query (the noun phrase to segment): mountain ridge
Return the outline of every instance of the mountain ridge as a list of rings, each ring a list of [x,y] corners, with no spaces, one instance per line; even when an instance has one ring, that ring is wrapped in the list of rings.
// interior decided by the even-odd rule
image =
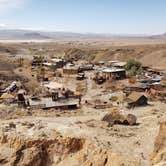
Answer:
[[[25,40],[30,39],[40,39],[38,40],[47,39],[74,39],[72,38],[81,39],[112,39],[123,38],[121,39],[127,38],[131,38],[129,39],[136,38],[155,39],[162,39],[166,40],[166,33],[165,33],[158,35],[140,35],[118,34],[113,34],[95,33],[85,33],[67,32],[59,32],[61,31],[54,32],[50,32],[33,30],[15,29],[0,29],[0,39],[21,39]]]

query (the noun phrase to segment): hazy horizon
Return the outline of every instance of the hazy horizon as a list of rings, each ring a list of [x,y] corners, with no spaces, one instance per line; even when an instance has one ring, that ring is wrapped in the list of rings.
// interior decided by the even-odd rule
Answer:
[[[166,1],[162,0],[148,0],[146,1],[142,0],[138,1],[128,0],[90,0],[92,1],[84,0],[60,0],[62,1],[54,0],[41,1],[37,0],[0,0],[0,29],[9,29],[30,30],[35,31],[58,32],[65,32],[87,34],[87,33],[100,34],[123,35],[148,35],[161,34],[165,33],[166,29],[166,25],[165,21],[166,15],[165,13],[166,9]]]

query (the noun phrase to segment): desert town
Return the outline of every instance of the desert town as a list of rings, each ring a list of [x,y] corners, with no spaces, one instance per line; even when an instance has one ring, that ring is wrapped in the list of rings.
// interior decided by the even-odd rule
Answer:
[[[141,63],[131,59],[127,62],[113,61],[106,61],[90,62],[83,60],[82,61],[74,58],[70,59],[60,58],[54,57],[50,59],[46,59],[41,56],[34,56],[28,67],[23,65],[24,58],[18,59],[19,67],[16,69],[19,74],[29,74],[32,80],[38,82],[38,86],[33,88],[39,90],[30,93],[30,90],[25,87],[23,82],[16,78],[16,80],[8,81],[7,80],[8,75],[2,77],[1,89],[1,103],[8,104],[12,106],[16,105],[21,108],[31,109],[49,109],[53,108],[58,109],[74,109],[81,108],[81,106],[85,106],[99,109],[113,107],[113,106],[117,107],[121,106],[123,108],[133,109],[138,106],[144,106],[148,105],[148,98],[151,98],[151,101],[159,101],[166,102],[166,91],[164,84],[164,72],[161,70],[154,69],[147,66],[141,66]]]
[[[47,50],[50,54],[44,55],[46,50],[43,45],[34,43],[28,44],[20,43],[16,48],[24,47],[29,44],[29,49],[33,50],[33,54],[29,55],[25,50],[17,51],[13,50],[13,44],[7,44],[6,49],[1,46],[0,73],[0,110],[1,118],[0,125],[1,129],[0,142],[0,165],[32,165],[36,166],[45,165],[88,165],[92,166],[117,165],[130,165],[137,166],[154,165],[165,161],[165,157],[162,157],[165,153],[164,149],[159,150],[160,146],[155,142],[161,122],[160,130],[164,131],[164,121],[166,117],[166,71],[164,67],[159,68],[152,66],[145,65],[135,58],[129,58],[124,61],[113,58],[109,60],[102,59],[98,60],[90,60],[80,53],[80,49],[75,48],[61,54],[57,53],[53,53],[51,49]],[[160,143],[165,147],[164,139],[164,135],[160,134],[163,139]],[[35,50],[36,45],[42,47]]]
[[[0,166],[166,166],[166,20],[166,0],[0,0]]]

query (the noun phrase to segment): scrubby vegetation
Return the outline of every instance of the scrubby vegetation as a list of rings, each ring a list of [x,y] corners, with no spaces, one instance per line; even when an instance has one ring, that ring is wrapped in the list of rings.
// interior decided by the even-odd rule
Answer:
[[[128,74],[128,76],[134,76],[142,73],[143,72],[142,65],[141,63],[133,59],[129,59],[131,60],[128,60],[126,65],[125,68],[127,70]]]

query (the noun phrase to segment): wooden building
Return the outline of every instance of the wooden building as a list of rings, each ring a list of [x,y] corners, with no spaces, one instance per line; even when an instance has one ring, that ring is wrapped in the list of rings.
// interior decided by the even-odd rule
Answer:
[[[90,71],[88,70],[93,70],[94,65],[92,64],[85,64],[81,66],[80,66],[78,70],[80,71],[78,72]]]
[[[67,66],[63,67],[63,74],[73,75],[78,74],[79,70],[79,67],[78,67],[73,64],[68,64]]]
[[[53,108],[58,109],[77,109],[78,105],[78,103],[77,99],[73,99],[69,100],[68,99],[60,100],[56,101],[58,100],[53,100],[55,99],[51,97],[43,98],[33,97],[28,100],[30,108],[33,109],[49,109]]]
[[[66,63],[67,62],[63,59],[56,58],[52,58],[50,61],[54,64],[56,68],[62,68]]]
[[[111,68],[107,68],[102,71],[102,72],[106,77],[107,79],[111,79],[109,78],[114,79],[125,79],[126,77],[126,73],[125,69],[119,69]]]
[[[146,84],[140,83],[134,83],[136,84],[132,84],[123,88],[123,92],[125,93],[138,92],[148,92],[150,90],[151,86]]]
[[[124,62],[120,62],[118,61],[113,63],[112,62],[112,67],[124,69],[122,68],[125,68],[125,65],[128,63]]]
[[[148,99],[146,95],[144,94],[146,93],[132,92],[125,100],[127,103],[129,108],[134,108],[136,106],[143,106],[147,105]]]

